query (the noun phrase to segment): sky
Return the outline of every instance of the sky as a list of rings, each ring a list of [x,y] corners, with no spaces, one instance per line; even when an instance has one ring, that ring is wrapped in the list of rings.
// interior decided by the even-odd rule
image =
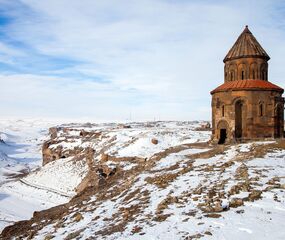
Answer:
[[[222,60],[246,25],[252,32],[271,58],[269,65],[269,81],[285,88],[285,4],[284,0],[239,0],[233,1],[209,0],[67,0],[0,0],[0,117],[35,118],[58,118],[114,121],[119,120],[145,121],[160,120],[211,120],[211,90],[223,83],[223,64]]]

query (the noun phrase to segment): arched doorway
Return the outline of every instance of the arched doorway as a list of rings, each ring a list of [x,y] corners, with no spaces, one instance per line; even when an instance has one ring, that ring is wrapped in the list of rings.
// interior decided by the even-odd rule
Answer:
[[[238,100],[235,104],[235,138],[242,138],[243,125],[242,116],[243,108],[243,104],[241,100]]]
[[[228,123],[224,120],[223,120],[219,122],[217,126],[218,132],[218,144],[224,144],[226,141],[228,137],[229,132]]]
[[[275,109],[275,119],[274,117],[275,123],[275,138],[279,138],[282,137],[283,133],[284,130],[282,126],[283,124],[283,115],[284,117],[283,106],[280,104],[278,104]]]

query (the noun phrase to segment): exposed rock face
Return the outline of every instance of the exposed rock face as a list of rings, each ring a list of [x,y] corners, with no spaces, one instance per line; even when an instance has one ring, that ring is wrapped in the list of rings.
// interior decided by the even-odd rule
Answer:
[[[109,157],[109,155],[105,153],[102,153],[101,157],[101,161],[105,162],[108,161]]]
[[[156,145],[157,143],[158,145],[158,140],[154,138],[150,140],[152,141],[151,142]]]
[[[244,201],[242,199],[238,198],[235,198],[231,199],[231,200],[229,204],[229,207],[233,207],[234,208],[244,205]]]
[[[90,132],[85,130],[81,130],[79,135],[81,136],[79,137],[88,138],[92,138],[90,137],[94,138],[97,138],[101,136],[101,132]]]
[[[260,199],[262,194],[262,191],[258,190],[254,190],[249,194],[248,198],[245,199],[249,201],[254,201]]]
[[[62,132],[66,135],[69,131],[73,130],[71,129],[59,127],[53,127],[49,129],[50,138],[51,139],[44,142],[42,147],[43,165],[45,165],[48,163],[62,158],[73,157],[81,153],[83,153],[84,150],[85,149],[79,146],[75,146],[72,150],[72,148],[66,148],[65,150],[61,144],[63,140],[61,139],[60,138],[60,133]]]
[[[207,131],[211,130],[211,126],[210,122],[206,122],[206,123],[201,124],[201,126],[196,128],[197,131]]]
[[[124,124],[120,124],[119,123],[118,128],[120,128],[124,129],[125,127],[125,129],[130,128],[132,127],[129,125]]]
[[[42,149],[43,159],[43,165],[47,164],[48,163],[56,160],[62,158],[62,146],[58,146],[58,147],[51,149],[49,148],[51,144],[55,143],[54,142],[53,140],[49,140],[49,141],[44,142]]]
[[[161,212],[169,207],[167,206],[174,203],[178,203],[179,199],[177,197],[173,196],[168,196],[168,197],[158,204],[156,212],[159,213],[163,213]]]
[[[81,153],[83,153],[84,149],[84,148],[79,147],[75,147],[72,149],[65,149],[65,151],[61,145],[59,145],[53,148],[49,147],[57,142],[54,140],[50,140],[45,142],[44,143],[42,148],[43,164],[44,165],[48,163],[62,158],[73,157]]]
[[[90,147],[88,147],[85,151],[85,157],[86,157],[89,170],[86,176],[76,189],[77,192],[79,193],[90,187],[97,187],[103,185],[104,185],[105,181],[112,176],[118,171],[117,167],[110,167],[106,165],[103,163],[96,164],[94,160],[95,150]]]
[[[90,187],[98,187],[104,185],[108,179],[115,175],[120,170],[119,163],[125,161],[141,163],[145,163],[146,158],[136,157],[137,156],[125,157],[117,157],[105,153],[105,149],[108,149],[109,143],[112,147],[112,141],[116,141],[116,136],[110,137],[102,134],[102,132],[97,130],[89,130],[66,127],[54,127],[49,129],[50,139],[44,143],[42,148],[43,160],[43,166],[51,162],[64,158],[71,158],[72,161],[86,159],[88,166],[88,172],[76,189],[76,192],[79,193]],[[92,147],[89,147],[90,143],[96,142],[96,143],[101,145],[102,139],[107,141],[97,153]],[[131,126],[118,125],[118,129],[127,129]],[[106,164],[111,161],[113,165]]]
[[[83,220],[83,217],[81,213],[76,213],[73,217],[76,222],[80,222],[79,221]]]
[[[248,179],[248,168],[243,162],[242,164],[238,169],[237,167],[236,173],[236,177],[239,178],[244,179]]]
[[[57,135],[59,128],[55,127],[51,127],[50,129],[49,127],[49,132],[51,139],[55,139],[57,136]]]

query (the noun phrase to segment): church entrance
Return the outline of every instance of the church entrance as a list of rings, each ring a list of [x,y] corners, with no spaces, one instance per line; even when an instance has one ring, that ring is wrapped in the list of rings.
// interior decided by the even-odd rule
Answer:
[[[218,135],[219,136],[217,136],[219,140],[218,139],[218,144],[224,144],[227,140],[227,139],[229,132],[229,127],[228,123],[224,120],[221,120],[217,125]]]
[[[235,138],[242,138],[242,131],[243,127],[242,118],[242,112],[243,106],[241,101],[240,100],[235,103]]]
[[[227,136],[227,130],[225,129],[220,129],[220,137],[218,143],[219,144],[224,144],[226,140]]]

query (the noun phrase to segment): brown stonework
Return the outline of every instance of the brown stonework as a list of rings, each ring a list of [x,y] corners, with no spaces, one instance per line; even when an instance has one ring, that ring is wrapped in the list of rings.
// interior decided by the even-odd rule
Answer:
[[[270,58],[246,26],[246,27],[226,56],[224,60],[225,65],[224,84],[223,84],[211,92],[212,96],[212,141],[220,143],[236,141],[272,138],[279,138],[283,137],[284,131],[284,98],[282,97],[283,89],[273,84],[268,81],[268,64],[267,62]]]

